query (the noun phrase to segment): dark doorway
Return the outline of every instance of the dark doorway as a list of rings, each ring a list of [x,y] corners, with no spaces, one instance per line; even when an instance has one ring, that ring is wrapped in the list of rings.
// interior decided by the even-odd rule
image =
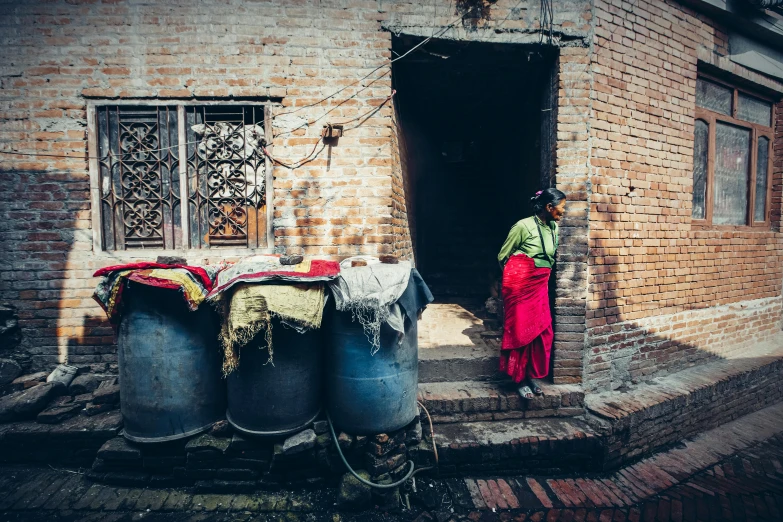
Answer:
[[[549,178],[548,140],[553,138],[541,129],[550,116],[552,58],[542,53],[537,46],[457,42],[434,40],[392,65],[395,100],[402,140],[401,149],[408,213],[417,266],[439,301],[467,298],[487,299],[500,276],[496,256],[511,226],[518,220],[529,215],[529,199]],[[401,56],[422,40],[401,35],[393,39],[394,56]],[[542,151],[542,134],[546,137]]]

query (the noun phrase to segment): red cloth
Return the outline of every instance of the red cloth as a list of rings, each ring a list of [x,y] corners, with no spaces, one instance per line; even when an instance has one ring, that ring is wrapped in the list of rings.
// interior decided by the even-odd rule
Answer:
[[[531,258],[522,254],[510,256],[504,268],[503,275],[502,290],[504,302],[504,333],[501,347],[500,370],[519,382],[527,376],[541,379],[547,375],[553,338],[552,322],[550,310],[548,284],[551,269],[545,267],[537,268]]]
[[[103,268],[96,271],[92,277],[98,277],[105,276],[113,272],[127,270],[165,269],[172,269],[179,268],[187,270],[195,276],[199,278],[208,292],[213,288],[213,279],[204,268],[200,267],[174,264],[170,265],[152,262],[139,262],[120,265],[116,265]]]

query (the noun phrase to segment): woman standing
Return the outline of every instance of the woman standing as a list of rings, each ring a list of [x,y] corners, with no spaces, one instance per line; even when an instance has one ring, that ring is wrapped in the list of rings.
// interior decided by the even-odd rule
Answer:
[[[531,199],[534,215],[519,221],[513,226],[497,258],[503,268],[502,289],[504,305],[504,330],[501,348],[500,370],[511,376],[515,383],[520,384],[519,393],[525,400],[544,393],[534,379],[544,378],[548,373],[553,334],[549,300],[548,283],[558,244],[559,230],[557,223],[565,213],[566,195],[559,190],[552,188],[539,192]]]

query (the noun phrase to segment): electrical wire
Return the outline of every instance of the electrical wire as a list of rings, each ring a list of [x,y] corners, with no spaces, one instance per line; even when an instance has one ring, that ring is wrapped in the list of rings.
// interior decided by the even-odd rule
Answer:
[[[412,461],[409,461],[410,464],[409,469],[405,476],[401,479],[390,484],[378,484],[367,480],[360,476],[350,465],[344,455],[340,446],[329,414],[327,409],[326,415],[332,438],[338,453],[343,463],[353,476],[362,483],[371,487],[379,489],[388,489],[395,488],[402,484],[418,473],[432,469],[431,467],[422,467],[414,470],[416,464]]]
[[[295,113],[301,110],[318,105],[334,97],[345,90],[360,83],[379,70],[406,57],[433,39],[444,34],[480,6],[476,5],[432,36],[426,38],[403,54],[377,67],[358,80],[342,88],[317,102],[299,107],[295,110],[276,114],[275,118]],[[52,157],[66,159],[94,159],[101,160],[109,157],[118,156],[109,151],[106,157],[62,155],[39,153],[29,153],[0,150],[0,154],[39,157]],[[274,162],[287,168],[296,168],[310,161],[318,145],[323,140],[319,138],[315,145],[314,150],[307,156],[291,165],[275,159],[263,148],[265,154]],[[312,121],[317,122],[336,108],[357,96],[361,90],[344,100],[339,104]],[[152,149],[147,152],[159,152],[179,147],[179,144],[157,149]],[[184,145],[198,144],[202,141],[185,142]],[[385,99],[384,104],[390,100],[394,93]],[[390,73],[386,73],[373,81],[384,77]],[[347,123],[354,121],[362,117],[358,117],[348,121]],[[375,112],[379,108],[373,108],[369,113]],[[370,86],[365,86],[363,90]]]

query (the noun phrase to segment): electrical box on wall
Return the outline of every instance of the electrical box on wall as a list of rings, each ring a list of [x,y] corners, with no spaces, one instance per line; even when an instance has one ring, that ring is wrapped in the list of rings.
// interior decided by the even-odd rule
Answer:
[[[336,139],[342,137],[343,133],[343,124],[334,124],[328,123],[323,126],[321,136],[325,139]]]

